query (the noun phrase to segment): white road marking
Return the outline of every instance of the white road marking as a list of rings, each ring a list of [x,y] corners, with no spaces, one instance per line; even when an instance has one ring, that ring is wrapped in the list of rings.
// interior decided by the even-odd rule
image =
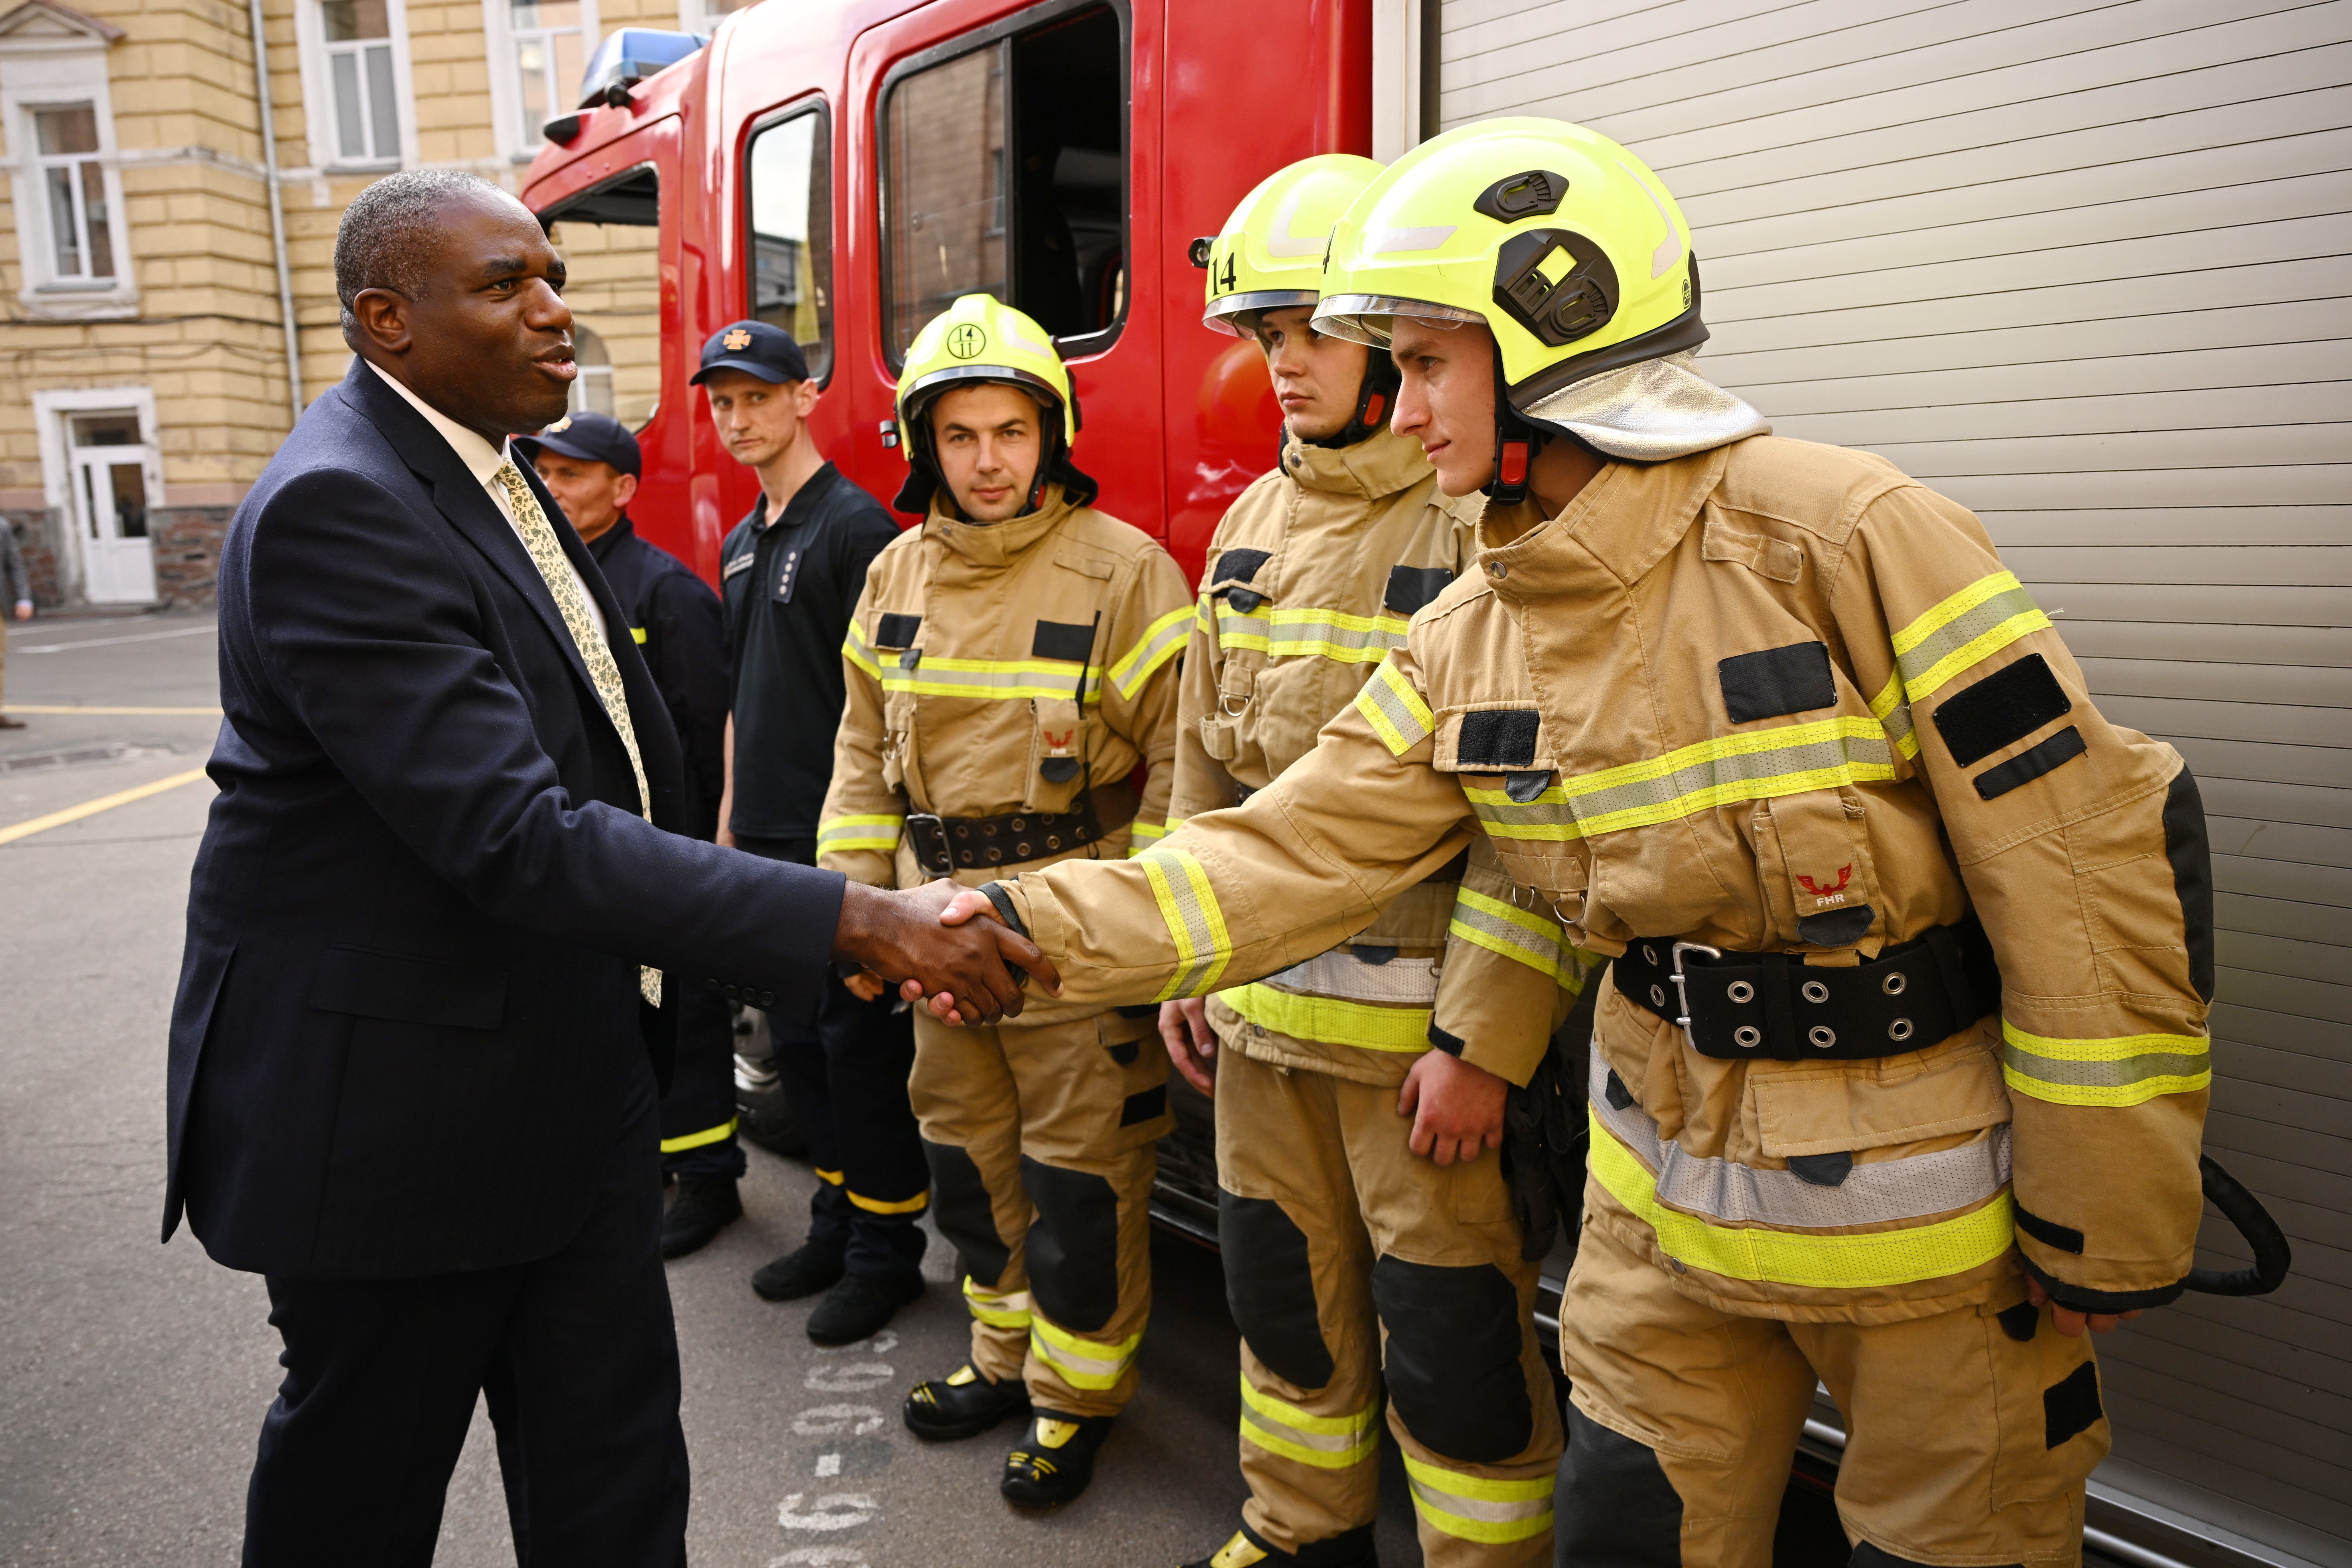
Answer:
[[[804,1386],[813,1391],[834,1393],[859,1393],[866,1392],[889,1381],[895,1376],[895,1371],[888,1363],[877,1362],[856,1362],[813,1367],[805,1378]]]
[[[838,1477],[841,1469],[841,1455],[835,1452],[822,1455],[817,1458],[814,1474],[819,1479]]]
[[[887,1424],[883,1412],[869,1405],[835,1404],[812,1407],[794,1418],[791,1428],[795,1434],[805,1436],[834,1436],[847,1432],[856,1436],[869,1435],[881,1429]]]
[[[803,1493],[789,1494],[779,1506],[778,1521],[782,1529],[801,1531],[833,1531],[855,1528],[871,1521],[881,1513],[880,1506],[870,1495],[839,1493],[820,1495],[803,1510]]]
[[[849,1547],[818,1546],[803,1548],[770,1560],[767,1568],[796,1568],[800,1565],[831,1565],[835,1568],[868,1568],[868,1561],[862,1549]]]
[[[215,633],[217,626],[207,626],[184,627],[161,632],[86,639],[46,645],[20,645],[16,651],[22,655],[45,654],[79,648],[124,645]]]

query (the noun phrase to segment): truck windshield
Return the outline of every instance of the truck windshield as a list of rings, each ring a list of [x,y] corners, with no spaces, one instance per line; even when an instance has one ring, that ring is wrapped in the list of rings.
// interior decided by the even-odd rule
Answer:
[[[1056,5],[1053,18],[898,77],[885,101],[883,201],[890,358],[896,363],[919,328],[962,293],[987,292],[1028,312],[1063,342],[1065,353],[1089,353],[1108,345],[1126,306],[1126,77],[1120,16],[1107,5],[1071,11]]]

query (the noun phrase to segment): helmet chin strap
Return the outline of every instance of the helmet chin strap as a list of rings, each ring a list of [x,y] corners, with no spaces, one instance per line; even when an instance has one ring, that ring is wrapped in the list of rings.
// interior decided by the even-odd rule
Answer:
[[[1402,377],[1391,356],[1386,351],[1368,347],[1366,367],[1359,386],[1359,395],[1349,423],[1332,436],[1320,438],[1302,438],[1305,444],[1336,449],[1349,447],[1369,438],[1387,423]]]
[[[1495,467],[1489,481],[1482,492],[1500,505],[1512,506],[1528,500],[1533,458],[1547,442],[1549,434],[1521,417],[1510,402],[1499,349],[1496,350],[1493,380],[1495,402]]]

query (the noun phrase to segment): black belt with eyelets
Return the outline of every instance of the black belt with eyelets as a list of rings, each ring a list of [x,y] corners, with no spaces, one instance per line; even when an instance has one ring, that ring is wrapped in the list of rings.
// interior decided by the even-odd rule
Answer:
[[[1041,859],[1101,838],[1117,826],[1107,827],[1097,820],[1089,797],[1081,796],[1076,809],[1058,814],[1018,813],[975,818],[942,817],[931,814],[909,812],[905,826],[919,868],[933,875],[947,875],[955,870],[1008,866]]]
[[[1937,1044],[1999,1008],[2001,984],[1991,947],[1973,914],[1954,925],[1933,928],[1916,939],[1886,949],[1874,960],[1844,969],[1805,965],[1801,954],[1729,952],[1684,940],[1638,939],[1612,963],[1616,987],[1629,999],[1682,1028],[1694,1050],[1718,1059],[1867,1059],[1905,1053]]]

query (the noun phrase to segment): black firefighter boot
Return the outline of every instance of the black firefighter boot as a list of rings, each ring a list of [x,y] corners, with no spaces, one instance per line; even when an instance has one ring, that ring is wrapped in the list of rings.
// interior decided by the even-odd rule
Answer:
[[[661,1252],[666,1259],[685,1256],[701,1248],[743,1213],[736,1181],[730,1178],[687,1177],[679,1178],[677,1193],[659,1226]]]
[[[926,1380],[910,1391],[902,1406],[902,1420],[909,1431],[929,1441],[951,1441],[976,1436],[992,1428],[1009,1416],[1028,1412],[1031,1402],[1024,1382],[1015,1376],[995,1384],[978,1373],[968,1363],[943,1379]]]
[[[1114,1424],[1114,1416],[1079,1417],[1037,1410],[1025,1438],[1007,1454],[1000,1491],[1007,1500],[1024,1507],[1044,1508],[1068,1503],[1082,1494],[1091,1480],[1095,1456]]]
[[[1277,1549],[1244,1525],[1219,1551],[1183,1568],[1378,1568],[1371,1525],[1364,1525],[1324,1540],[1307,1543],[1294,1554]]]

